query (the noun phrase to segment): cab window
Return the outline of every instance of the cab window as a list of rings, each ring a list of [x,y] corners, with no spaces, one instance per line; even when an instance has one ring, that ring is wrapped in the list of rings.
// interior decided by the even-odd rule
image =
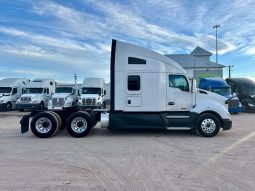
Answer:
[[[189,85],[187,80],[185,76],[181,75],[169,75],[169,87],[178,88],[183,91],[187,91],[188,93],[189,89]]]
[[[17,94],[17,88],[13,88],[12,94],[14,95]]]

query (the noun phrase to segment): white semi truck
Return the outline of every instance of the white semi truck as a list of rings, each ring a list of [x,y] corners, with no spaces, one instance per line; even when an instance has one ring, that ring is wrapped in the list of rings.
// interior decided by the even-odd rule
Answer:
[[[1,80],[0,81],[0,110],[3,111],[8,111],[12,109],[16,109],[16,102],[20,97],[24,91],[26,87],[26,86],[29,82],[29,79],[21,78],[6,78]]]
[[[83,84],[83,86],[80,92],[80,94],[79,105],[83,108],[104,108],[105,104],[104,104],[105,86],[104,88],[105,83],[104,79],[100,78],[85,78]]]
[[[62,110],[64,106],[65,107],[69,107],[78,105],[78,101],[79,97],[78,95],[78,91],[76,91],[75,84],[58,84],[58,86],[55,90],[55,93],[54,93],[49,101],[48,106],[48,110]]]
[[[47,108],[48,102],[50,99],[50,98],[55,91],[55,88],[56,84],[54,79],[49,79],[37,78],[32,81],[26,86],[26,90],[24,94],[18,99],[16,103],[17,107],[20,111],[23,111],[27,109],[32,110],[36,109],[40,109],[42,110],[46,108]]]
[[[111,90],[111,110],[95,109],[82,110],[73,107],[67,108],[61,111],[36,111],[24,116],[21,120],[21,132],[24,133],[28,131],[30,126],[31,131],[37,136],[43,138],[49,137],[55,134],[60,127],[66,127],[69,134],[75,137],[84,137],[90,132],[91,128],[101,121],[101,127],[111,129],[139,129],[143,128],[150,129],[166,129],[170,130],[183,129],[192,129],[198,134],[205,137],[211,137],[217,135],[220,129],[227,130],[231,129],[232,123],[228,110],[227,99],[224,97],[211,92],[197,89],[194,80],[188,80],[186,73],[183,68],[172,60],[155,52],[133,45],[119,41],[113,40],[111,54],[111,72],[110,76]],[[28,120],[32,117],[30,125]]]

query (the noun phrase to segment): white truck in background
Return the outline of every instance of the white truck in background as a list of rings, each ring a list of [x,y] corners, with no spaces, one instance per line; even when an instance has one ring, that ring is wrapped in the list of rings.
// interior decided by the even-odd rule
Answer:
[[[81,89],[80,94],[79,105],[84,108],[105,108],[104,98],[105,92],[105,82],[103,78],[85,78],[83,82],[83,85]]]
[[[77,86],[75,88],[75,84],[58,84],[58,87],[56,87],[55,92],[52,96],[50,100],[49,99],[48,108],[50,110],[62,110],[64,106],[65,107],[69,107],[78,105],[79,93]]]
[[[51,79],[37,78],[27,84],[25,92],[17,101],[16,103],[17,107],[20,111],[23,111],[27,109],[30,110],[39,109],[43,110],[43,109],[47,108],[48,102],[55,91],[56,84],[54,79]]]
[[[29,82],[29,79],[21,78],[7,78],[0,80],[0,110],[3,111],[8,111],[12,109],[16,109],[16,102],[20,97],[25,90],[26,86]]]
[[[232,126],[232,122],[228,108],[228,99],[217,94],[196,88],[196,84],[194,79],[189,80],[185,71],[182,67],[172,60],[156,52],[124,42],[113,40],[112,42],[110,71],[111,95],[111,106],[110,110],[100,109],[84,109],[71,107],[58,111],[33,111],[28,115],[24,115],[20,122],[21,126],[21,132],[26,133],[30,128],[34,135],[43,138],[49,137],[55,134],[62,127],[66,128],[69,134],[75,137],[85,137],[100,120],[101,128],[116,129],[156,129],[179,130],[191,130],[204,137],[212,137],[218,134],[221,128],[228,131]],[[101,95],[105,92],[98,87],[97,94]],[[84,87],[83,92],[86,94],[89,87]]]

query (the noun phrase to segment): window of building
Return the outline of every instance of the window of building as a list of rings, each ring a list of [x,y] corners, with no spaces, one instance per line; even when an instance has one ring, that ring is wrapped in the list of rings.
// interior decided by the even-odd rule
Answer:
[[[139,91],[140,89],[140,76],[138,75],[132,75],[128,76],[128,90],[131,91]]]
[[[189,91],[189,85],[187,80],[185,76],[181,75],[169,75],[169,87],[178,88],[183,91]]]

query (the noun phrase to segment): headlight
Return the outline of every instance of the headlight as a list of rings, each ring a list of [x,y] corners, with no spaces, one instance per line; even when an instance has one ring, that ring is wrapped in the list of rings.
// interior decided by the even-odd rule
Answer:
[[[39,103],[39,101],[37,100],[33,100],[32,103]]]

